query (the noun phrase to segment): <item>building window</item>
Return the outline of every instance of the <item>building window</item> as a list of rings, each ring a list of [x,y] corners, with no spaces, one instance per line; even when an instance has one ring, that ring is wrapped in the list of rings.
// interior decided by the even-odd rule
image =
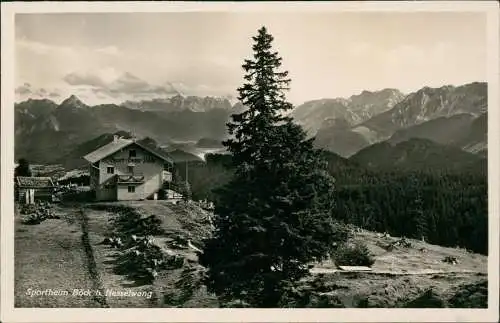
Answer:
[[[129,158],[133,158],[136,157],[136,150],[129,150]]]
[[[128,166],[127,169],[128,169],[128,173],[133,174],[134,172],[134,166]]]
[[[114,174],[114,167],[110,166],[108,166],[107,169],[107,174]]]
[[[135,186],[128,186],[128,193],[135,193]]]
[[[166,171],[170,172],[171,170],[171,165],[169,163],[165,163],[163,166],[163,170]]]

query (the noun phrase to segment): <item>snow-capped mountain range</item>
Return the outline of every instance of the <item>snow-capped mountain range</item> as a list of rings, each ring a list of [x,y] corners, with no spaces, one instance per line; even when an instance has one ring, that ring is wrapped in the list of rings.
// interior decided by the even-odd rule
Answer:
[[[362,149],[378,142],[387,141],[397,143],[414,138],[426,139],[442,144],[454,145],[462,149],[484,155],[486,151],[487,117],[487,84],[477,82],[458,86],[445,86],[438,88],[425,87],[415,92],[406,95],[395,89],[386,89],[371,92],[365,91],[347,98],[324,99],[309,101],[295,108],[290,114],[311,136],[315,136],[315,145],[345,157],[351,156]],[[58,102],[50,99],[50,91],[37,94],[49,93],[42,99],[29,99],[15,104],[16,156],[30,155],[43,162],[48,160],[54,149],[61,151],[105,133],[113,133],[117,131],[128,131],[139,137],[149,136],[163,146],[178,141],[193,141],[206,140],[219,142],[227,137],[226,126],[231,114],[243,109],[242,105],[222,96],[188,96],[177,93],[168,96],[145,99],[126,100],[117,104],[111,103],[93,105],[78,95],[74,94]]]

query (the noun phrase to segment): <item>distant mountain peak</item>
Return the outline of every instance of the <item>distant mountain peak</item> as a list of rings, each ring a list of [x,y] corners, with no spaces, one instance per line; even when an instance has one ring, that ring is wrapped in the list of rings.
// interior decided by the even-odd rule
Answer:
[[[71,95],[71,96],[64,100],[60,105],[60,106],[64,106],[78,108],[84,108],[88,106],[75,95]]]
[[[183,93],[171,82],[168,81],[164,83],[163,86],[167,91],[173,95],[181,95],[182,97]]]
[[[291,114],[296,121],[304,127],[308,134],[313,135],[317,133],[321,128],[335,126],[336,124],[322,123],[327,119],[345,119],[350,126],[358,125],[374,116],[390,109],[404,98],[404,94],[395,89],[384,89],[379,91],[371,91],[365,90],[348,98],[337,98],[308,101],[294,109]]]
[[[233,106],[228,98],[215,96],[195,96],[193,95],[185,96],[181,94],[177,94],[168,98],[155,99],[151,100],[133,101],[127,101],[122,104],[122,106],[133,109],[137,109],[145,111],[156,111],[171,112],[176,111],[207,112],[216,109],[229,111]]]
[[[458,87],[450,85],[443,86],[438,88],[424,87],[415,92],[409,94],[400,102],[395,105],[392,109],[378,115],[366,121],[363,125],[368,128],[380,133],[382,137],[389,137],[398,130],[420,124],[439,117],[449,117],[457,114],[461,114],[465,113],[477,116],[487,110],[487,87],[485,83],[469,83]]]
[[[368,90],[364,90],[362,91],[358,94],[354,94],[349,97],[352,98],[363,96],[383,95],[395,95],[395,94],[399,95],[403,95],[403,93],[399,90],[395,88],[383,88],[383,89],[372,91]]]

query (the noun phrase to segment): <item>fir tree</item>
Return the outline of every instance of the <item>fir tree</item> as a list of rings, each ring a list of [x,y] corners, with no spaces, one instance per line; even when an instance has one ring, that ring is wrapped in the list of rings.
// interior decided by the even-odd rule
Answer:
[[[414,232],[414,236],[418,239],[426,240],[428,234],[428,221],[424,212],[423,207],[423,203],[420,191],[421,188],[417,179],[415,175],[411,174],[410,177],[410,194],[413,195],[409,197],[412,199],[409,206],[410,210],[411,221],[414,223],[415,227],[413,228]]]
[[[239,99],[247,109],[241,113],[232,115],[232,122],[228,123],[228,129],[232,138],[223,143],[232,154],[234,174],[230,182],[219,190],[216,205],[215,231],[213,237],[205,242],[204,252],[200,256],[200,263],[208,269],[205,281],[209,290],[217,295],[222,305],[239,300],[251,307],[278,307],[287,305],[281,303],[282,297],[296,281],[308,274],[308,263],[326,259],[335,242],[341,242],[346,239],[346,232],[337,224],[332,215],[334,190],[334,181],[327,172],[327,163],[322,159],[323,153],[314,149],[312,145],[313,139],[307,139],[304,130],[281,112],[292,109],[284,94],[289,84],[288,73],[279,71],[282,59],[272,49],[273,38],[263,26],[254,38],[254,56],[252,60],[245,60],[244,66],[246,83],[238,89]]]
[[[18,160],[18,165],[15,169],[14,175],[15,177],[22,176],[30,177],[33,175],[32,174],[29,161],[27,159],[23,158],[22,158]]]

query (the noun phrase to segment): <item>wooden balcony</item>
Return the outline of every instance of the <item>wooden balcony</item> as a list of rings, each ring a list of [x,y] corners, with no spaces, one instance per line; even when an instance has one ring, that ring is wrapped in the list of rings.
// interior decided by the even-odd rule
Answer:
[[[125,174],[123,175],[116,175],[116,180],[117,184],[140,184],[144,183],[145,179],[145,176],[141,174]]]

